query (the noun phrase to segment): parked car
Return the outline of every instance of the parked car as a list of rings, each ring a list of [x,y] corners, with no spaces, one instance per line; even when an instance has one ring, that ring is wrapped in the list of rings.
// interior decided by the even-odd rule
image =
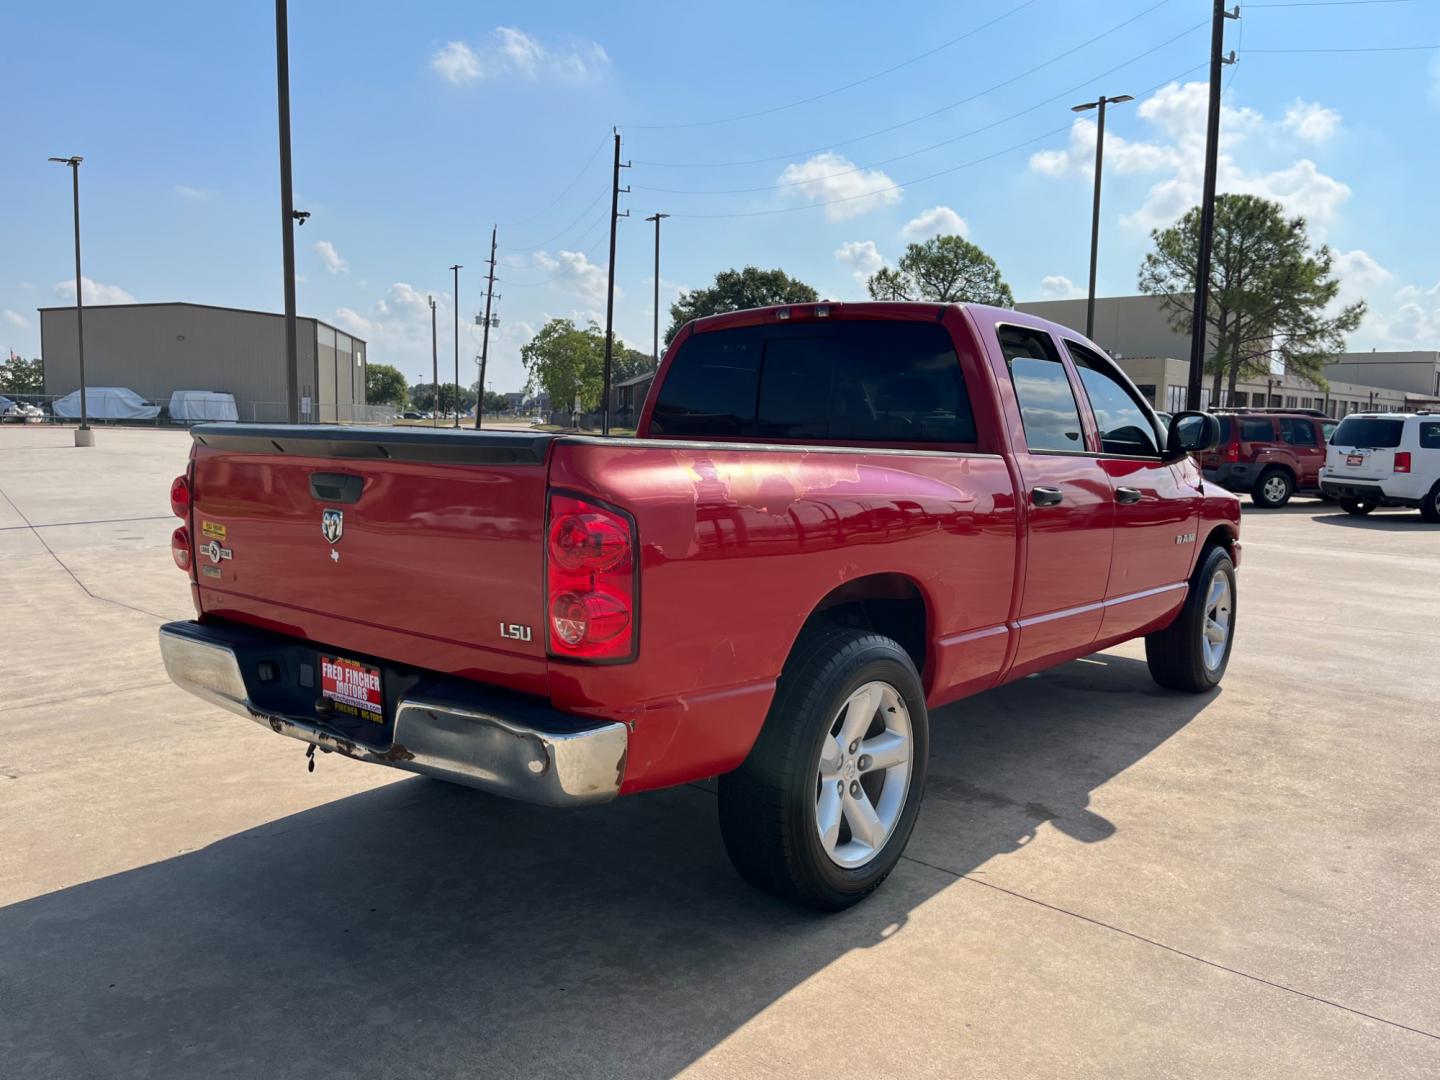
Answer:
[[[898,861],[920,809],[933,708],[1133,638],[1143,638],[1150,672],[1163,687],[1205,693],[1222,679],[1233,643],[1240,516],[1236,497],[1204,481],[1191,455],[1214,446],[1220,424],[1205,413],[1179,413],[1163,432],[1131,382],[1101,350],[1069,329],[1007,309],[920,303],[816,303],[727,313],[688,323],[672,342],[631,439],[508,431],[201,426],[189,468],[172,486],[173,558],[190,575],[197,619],[162,626],[159,643],[171,678],[194,694],[320,749],[551,805],[579,805],[716,776],[721,834],[738,871],[760,888],[819,910],[843,909],[875,889]]]
[[[1320,470],[1325,462],[1325,447],[1337,422],[1314,410],[1258,410],[1218,414],[1221,427],[1220,446],[1202,456],[1201,462],[1206,478],[1232,491],[1249,493],[1255,506],[1266,509],[1283,507],[1295,493],[1321,495]]]
[[[417,411],[406,411],[401,416],[402,419],[411,420],[420,420],[425,418],[425,414]]]
[[[1341,421],[1332,438],[1321,480],[1322,489],[1349,514],[1366,515],[1379,506],[1417,507],[1427,522],[1440,522],[1440,415],[1429,413],[1409,414],[1352,414]]]

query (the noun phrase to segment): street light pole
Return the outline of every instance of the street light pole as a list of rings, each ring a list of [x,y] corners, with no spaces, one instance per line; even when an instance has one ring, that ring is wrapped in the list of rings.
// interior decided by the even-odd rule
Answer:
[[[277,89],[282,229],[282,254],[286,363],[287,409],[288,423],[299,423],[299,374],[297,344],[294,235],[295,212],[293,207],[288,56],[288,17],[287,0],[276,0]]]
[[[86,393],[86,380],[83,337],[83,282],[81,262],[78,169],[83,159],[80,155],[67,157],[51,157],[49,161],[66,165],[72,169],[73,217],[75,260],[76,311],[77,315],[77,344],[79,371],[80,423],[75,435],[75,446],[94,446],[94,436],[88,424],[88,413]]]
[[[451,267],[454,277],[453,297],[454,305],[454,362],[456,395],[454,425],[458,430],[459,424],[459,403],[461,394],[460,379],[458,325],[458,313],[459,309],[458,296],[458,271],[463,268],[460,264],[456,264]]]
[[[432,426],[438,427],[440,406],[438,375],[438,348],[436,322],[436,303],[432,294],[427,297],[432,317],[432,387],[434,394],[434,408],[432,412]]]
[[[1098,251],[1098,235],[1099,231],[1105,122],[1107,104],[1117,104],[1133,100],[1132,95],[1121,95],[1108,98],[1102,95],[1095,101],[1074,106],[1071,110],[1078,113],[1098,107],[1097,128],[1097,140],[1094,171],[1094,185],[1088,295],[1086,321],[1086,337],[1093,341]]]
[[[653,354],[653,360],[658,369],[659,357],[659,336],[658,332],[660,297],[660,221],[670,215],[658,212],[643,220],[655,222],[654,286]]]

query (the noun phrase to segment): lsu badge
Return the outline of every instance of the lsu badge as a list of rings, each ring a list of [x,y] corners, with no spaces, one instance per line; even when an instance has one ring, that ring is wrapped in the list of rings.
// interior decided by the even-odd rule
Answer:
[[[343,511],[336,509],[325,509],[322,513],[322,533],[326,540],[332,545],[339,542],[343,534]]]

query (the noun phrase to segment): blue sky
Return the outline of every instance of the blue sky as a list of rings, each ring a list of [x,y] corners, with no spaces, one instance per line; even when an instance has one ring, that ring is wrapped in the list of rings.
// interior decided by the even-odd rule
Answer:
[[[619,242],[616,332],[638,348],[650,343],[653,230],[642,217],[663,210],[662,302],[731,265],[781,266],[835,299],[861,297],[865,273],[898,257],[908,239],[957,229],[994,255],[1019,300],[1074,294],[1087,276],[1093,126],[1067,109],[1100,93],[1138,96],[1108,115],[1099,291],[1131,292],[1150,228],[1174,219],[1198,195],[1210,5],[1203,0],[1013,0],[992,4],[615,4],[295,3],[290,6],[295,203],[314,215],[297,233],[298,308],[367,337],[372,361],[395,363],[414,380],[429,370],[428,292],[443,299],[441,357],[450,354],[450,263],[461,262],[461,322],[480,309],[490,224],[500,222],[501,331],[492,337],[492,389],[520,387],[519,347],[549,316],[602,317],[610,127],[619,125],[629,168]],[[281,309],[273,24],[266,4],[9,4],[0,19],[11,105],[0,118],[0,347],[38,354],[36,308],[73,298],[68,174],[47,156],[80,153],[87,300],[178,300]],[[1336,249],[1348,296],[1366,296],[1373,313],[1351,345],[1440,349],[1440,199],[1440,51],[1272,52],[1440,44],[1440,2],[1406,2],[1245,5],[1226,33],[1241,62],[1226,70],[1222,189],[1266,193],[1310,218],[1313,234]],[[478,352],[478,328],[462,324],[462,359]]]

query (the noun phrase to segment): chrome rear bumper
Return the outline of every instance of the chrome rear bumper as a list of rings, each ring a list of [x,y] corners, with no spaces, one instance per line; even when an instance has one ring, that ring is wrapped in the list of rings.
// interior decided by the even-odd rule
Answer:
[[[247,684],[241,654],[264,650],[264,637],[249,631],[231,631],[190,622],[176,622],[160,627],[160,649],[169,675],[178,686],[211,703],[270,727],[273,731],[355,759],[421,773],[515,799],[554,806],[569,806],[603,802],[617,795],[625,767],[628,733],[623,723],[585,721],[537,704],[482,689],[437,682],[397,701],[391,744],[382,750],[330,730],[319,720],[257,707]],[[289,639],[275,638],[279,648],[298,649]]]

